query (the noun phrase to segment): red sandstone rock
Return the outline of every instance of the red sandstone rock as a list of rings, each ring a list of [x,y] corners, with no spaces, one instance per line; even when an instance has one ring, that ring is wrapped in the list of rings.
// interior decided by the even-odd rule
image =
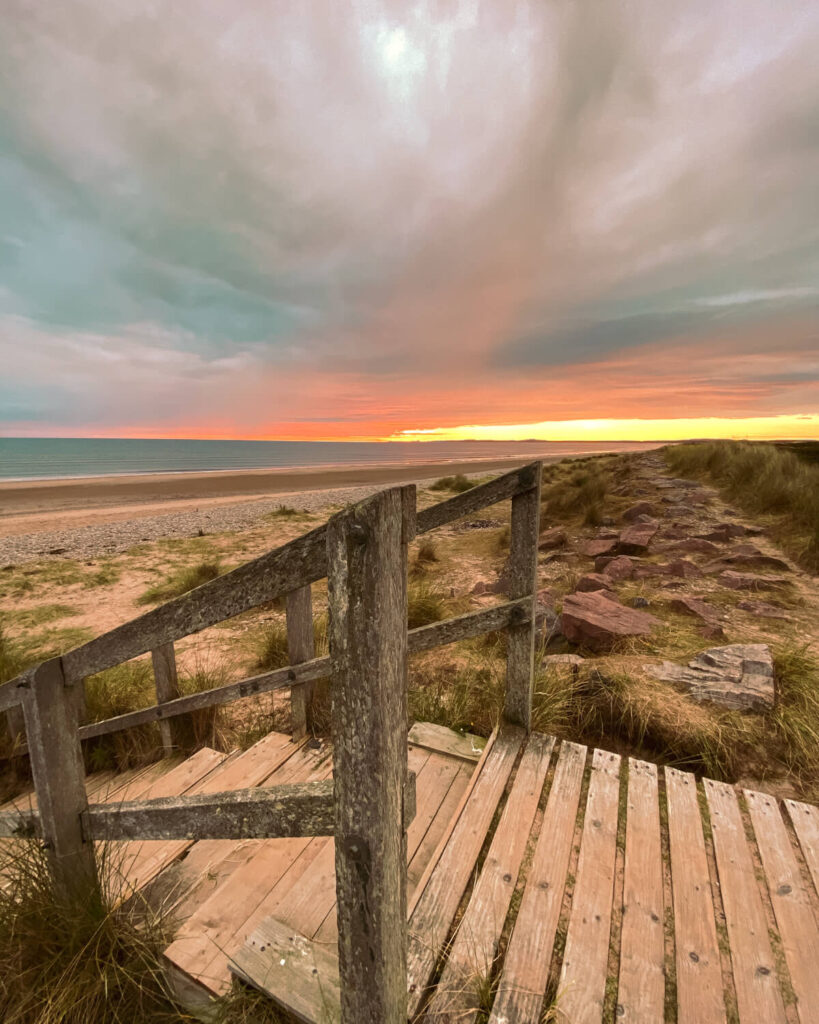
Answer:
[[[620,533],[618,552],[625,554],[638,554],[646,551],[657,532],[658,527],[656,523],[642,523],[631,526]]]
[[[650,516],[655,512],[654,507],[649,501],[642,501],[627,509],[622,515],[622,519],[627,522],[632,522],[638,519],[642,515],[646,515]]]
[[[612,580],[608,575],[597,573],[587,573],[579,579],[575,589],[579,592],[608,591],[612,591]]]
[[[565,546],[567,542],[567,535],[564,529],[560,527],[554,527],[547,530],[540,535],[538,546],[538,550],[543,551],[548,551]]]
[[[600,555],[608,554],[613,552],[618,542],[617,537],[605,538],[588,541],[582,548],[583,553],[589,557],[594,558]]]
[[[611,579],[615,581],[627,579],[633,575],[634,568],[634,564],[631,558],[627,554],[614,557],[606,556],[599,556],[595,561],[595,573],[604,573]]]
[[[716,544],[704,539],[689,537],[689,538],[681,540],[667,546],[664,550],[693,554],[718,555],[720,551]]]
[[[759,574],[761,575],[743,574],[730,570],[726,570],[718,576],[718,581],[728,588],[735,590],[749,590],[754,591],[764,589],[782,589],[793,585],[791,580],[786,577],[781,577]]]
[[[577,593],[567,596],[564,600],[561,618],[561,631],[568,641],[597,650],[606,650],[618,639],[649,634],[661,622],[653,616],[641,611],[625,607],[601,591],[587,593]]]

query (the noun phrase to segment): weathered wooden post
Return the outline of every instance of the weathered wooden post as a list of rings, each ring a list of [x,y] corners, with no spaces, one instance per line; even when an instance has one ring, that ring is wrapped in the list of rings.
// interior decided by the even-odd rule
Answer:
[[[182,695],[179,689],[174,644],[169,642],[151,651],[151,657],[154,676],[157,701],[158,706]],[[164,754],[167,758],[185,746],[187,740],[185,724],[180,716],[158,722]]]
[[[82,893],[88,886],[96,883],[96,867],[93,843],[83,841],[80,815],[87,809],[83,761],[78,731],[76,694],[73,687],[66,686],[61,660],[56,658],[31,669],[23,705],[31,766],[37,795],[43,840],[56,884],[61,890]]]
[[[542,466],[538,463],[522,469],[520,483],[526,489],[512,497],[510,549],[506,570],[507,590],[509,599],[517,599],[532,595],[529,613],[518,623],[509,625],[507,641],[507,680],[504,716],[507,721],[531,729],[537,578],[537,554]]]
[[[335,846],[342,1024],[406,1024],[407,1004],[406,971],[407,945],[406,895],[407,879],[407,841],[404,823],[403,795],[407,769],[407,545],[414,532],[414,488],[394,488],[378,494],[329,522],[327,538],[334,751]]]
[[[311,588],[309,584],[286,595],[286,615],[288,658],[291,665],[299,664],[314,658],[315,648],[312,609]],[[291,688],[291,723],[292,739],[297,740],[302,738],[313,725],[312,714],[313,682],[308,682],[295,685]]]

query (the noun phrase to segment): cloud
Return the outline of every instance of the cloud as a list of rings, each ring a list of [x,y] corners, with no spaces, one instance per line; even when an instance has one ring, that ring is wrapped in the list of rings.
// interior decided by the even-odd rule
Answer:
[[[696,390],[724,409],[790,410],[814,394],[819,233],[816,211],[819,8],[806,3],[727,0],[679,5],[512,2],[244,4],[230,9],[214,1],[68,0],[51,6],[6,0],[0,52],[0,331],[8,374],[0,400],[0,428],[27,422],[118,429],[134,423],[269,432],[285,424],[320,425],[464,422],[523,422],[514,405],[524,400],[541,421],[556,401],[568,416],[595,416],[602,395],[616,396],[623,415],[642,415],[656,406],[652,384],[658,373],[678,395],[689,394],[693,357],[705,360]],[[708,383],[706,369],[716,343],[749,368]],[[758,346],[794,353],[788,368],[754,379]],[[559,396],[546,380],[558,371]],[[129,396],[112,398],[130,380]]]

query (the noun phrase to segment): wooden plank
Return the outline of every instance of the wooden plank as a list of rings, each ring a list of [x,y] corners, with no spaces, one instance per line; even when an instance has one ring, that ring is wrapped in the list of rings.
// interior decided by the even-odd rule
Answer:
[[[488,853],[451,947],[425,1019],[432,1024],[465,1024],[475,1020],[480,1009],[479,988],[484,988],[491,977],[499,943],[545,780],[554,743],[553,738],[535,734],[528,742]]]
[[[406,490],[394,488],[375,495],[327,523],[327,555],[330,654],[332,663],[335,808],[335,859],[339,938],[338,942],[342,1024],[395,1024],[406,1019],[407,896],[407,842],[402,801],[407,770],[407,544],[411,530],[404,517]]]
[[[413,1017],[418,1010],[438,959],[443,949],[459,903],[463,895],[522,743],[523,735],[518,729],[509,729],[497,737],[471,791],[469,799],[456,822],[448,842],[418,897],[410,919],[409,949],[407,963],[408,1017]]]
[[[532,487],[535,483],[534,474],[540,472],[541,463],[536,462],[521,467],[428,508],[417,513],[417,531],[419,535],[509,498]]]
[[[623,903],[619,983],[617,999],[617,1020],[627,1024],[655,1024],[664,1020],[665,974],[664,970],[663,887],[661,842],[657,769],[655,764],[629,758]]]
[[[177,924],[182,924],[227,881],[230,876],[257,853],[264,841],[252,840],[238,842],[227,840],[204,840],[195,844],[184,858],[176,861],[163,870],[152,883],[148,898],[153,902],[156,893],[156,902],[168,908]],[[275,785],[301,781],[310,782],[329,778],[332,770],[331,758],[302,744],[296,753],[266,780],[266,784]]]
[[[510,550],[504,573],[507,593],[511,599],[529,599],[524,615],[512,619],[507,633],[507,675],[504,714],[506,721],[523,726],[527,730],[531,728],[536,593],[537,589],[537,565],[542,467],[541,463],[536,463],[527,471],[534,483],[529,489],[515,495],[512,500],[510,543]]]
[[[442,754],[477,762],[486,744],[486,739],[469,733],[460,733],[447,727],[428,722],[414,722],[409,731],[409,742]]]
[[[50,868],[56,885],[66,891],[82,889],[97,881],[96,864],[93,847],[83,842],[80,816],[87,806],[84,769],[81,748],[77,735],[77,707],[66,681],[60,659],[53,659],[40,665],[32,672],[24,706],[30,763],[38,799],[38,813]]]
[[[80,739],[85,740],[145,724],[168,720],[176,716],[267,692],[284,689],[326,677],[330,674],[331,665],[329,655],[296,665],[288,666],[239,681],[169,701],[162,705],[149,707],[101,721],[82,725],[79,730]],[[528,599],[522,599],[408,631],[408,650],[413,653],[508,626],[517,609],[527,608]]]
[[[666,766],[665,774],[671,866],[672,895],[675,931],[678,1014],[678,1024],[709,1024],[726,1021],[720,957],[706,852],[698,801],[696,777]]]
[[[784,1005],[777,981],[775,962],[768,933],[768,925],[754,870],[753,860],[746,837],[736,794],[730,785],[704,778],[703,783],[708,804],[715,855],[727,928],[740,1024],[756,1024],[761,1020],[775,1024],[785,1024],[786,1018]]]
[[[796,834],[816,891],[819,896],[819,809],[813,806],[793,800],[788,799],[784,801]]]
[[[803,877],[775,798],[767,794],[744,790],[745,796],[757,843],[786,962],[796,999],[800,1024],[817,1024],[819,1020],[819,930],[811,905],[809,892]]]
[[[573,841],[576,816],[580,797],[587,751],[586,747],[563,741],[559,756],[533,859],[507,952],[489,1024],[540,1024],[555,936],[558,924]]]
[[[322,526],[128,622],[63,655],[64,672],[70,683],[136,657],[164,644],[202,630],[326,576],[326,526]]]
[[[321,678],[328,675],[330,668],[330,657],[314,659],[297,666],[286,667],[218,687],[185,696],[163,704],[142,709],[99,722],[83,725],[79,730],[80,739],[85,740],[140,725],[165,720],[194,711],[231,702],[243,698],[290,687],[295,683]]]
[[[333,834],[334,824],[333,781],[302,783],[266,788],[258,787],[212,793],[177,795],[140,801],[125,801],[113,807],[102,804],[91,805],[82,816],[85,839],[129,840],[216,839],[280,838],[296,836],[325,836]]]
[[[618,815],[620,756],[609,752],[594,750],[577,872],[577,880],[572,899],[565,949],[559,985],[561,1013],[574,1024],[601,1024],[605,994],[613,897]]]
[[[157,705],[161,705],[182,696],[179,689],[174,644],[170,642],[162,645],[151,651],[152,666],[154,675]],[[158,722],[165,756],[170,756],[185,746],[186,737],[183,722],[176,716],[175,718]]]
[[[288,657],[291,664],[298,664],[312,660],[315,656],[315,644],[312,607],[311,586],[308,584],[286,595],[286,620]],[[312,727],[312,684],[308,682],[291,687],[291,730],[293,738],[297,740],[305,736]]]
[[[161,788],[153,788],[145,795],[150,797],[168,795],[173,792],[217,792],[221,790],[240,788],[259,784],[288,759],[297,749],[288,736],[273,732],[237,757],[226,758],[214,768],[201,776],[194,778],[186,785],[178,785],[177,779],[166,779]],[[129,869],[129,882],[132,887],[139,888],[154,878],[157,873],[187,850],[193,841],[184,840],[153,841],[141,840],[126,844],[133,854]],[[171,789],[172,785],[179,788]]]
[[[526,597],[504,603],[413,629],[408,634],[409,652],[414,653],[508,627],[512,624],[527,624],[531,618],[531,601]]]
[[[472,767],[463,762],[453,777],[444,795],[414,853],[410,857],[408,865],[408,899],[410,908],[414,907],[415,896],[419,891],[419,884],[428,868],[436,863],[436,851],[439,851],[444,834],[457,816],[457,809],[472,777]]]
[[[266,993],[298,1020],[313,1024],[335,1024],[340,1018],[340,987],[337,957],[325,948],[309,940],[272,918],[267,918],[255,930],[236,954],[231,965],[231,971],[244,981]]]

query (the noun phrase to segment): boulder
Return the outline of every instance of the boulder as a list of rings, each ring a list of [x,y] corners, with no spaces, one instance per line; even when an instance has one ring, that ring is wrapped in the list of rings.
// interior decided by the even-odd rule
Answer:
[[[627,579],[631,577],[634,571],[634,564],[631,558],[627,555],[613,556],[599,556],[595,561],[595,573],[605,573],[610,579],[615,581]]]
[[[612,580],[607,574],[596,573],[587,573],[578,580],[575,590],[579,592],[591,592],[601,590],[608,591],[612,591]]]
[[[638,554],[646,551],[657,532],[658,527],[656,523],[642,523],[631,526],[621,532],[617,549],[619,553],[628,554]]]
[[[601,591],[568,595],[564,600],[560,627],[563,634],[569,641],[596,650],[605,650],[618,640],[626,637],[647,635],[660,623],[658,619],[644,612],[626,607]]]
[[[538,543],[538,550],[543,551],[550,551],[565,546],[567,542],[567,535],[564,529],[560,527],[554,527],[547,530],[540,535]]]
[[[775,695],[773,661],[769,647],[764,644],[734,644],[710,649],[700,653],[685,666],[666,661],[658,665],[646,666],[646,670],[660,680],[684,686],[697,701],[709,700],[734,709],[768,709],[773,707]]]
[[[680,558],[668,563],[669,574],[676,577],[685,578],[694,578],[702,575],[702,570],[694,563],[688,560]]]
[[[724,543],[736,538],[750,536],[758,536],[763,530],[758,527],[747,527],[737,523],[722,522],[707,533],[697,535],[704,539]]]
[[[719,574],[718,581],[723,585],[734,590],[744,590],[757,591],[763,589],[782,589],[792,586],[792,580],[786,577],[766,575],[762,574],[758,575],[738,573],[732,570],[725,570]]]
[[[617,545],[617,537],[605,538],[592,540],[585,543],[581,549],[584,554],[589,557],[594,558],[601,555],[612,553]]]
[[[654,512],[654,507],[649,501],[641,501],[627,509],[622,515],[622,519],[626,522],[635,522],[640,516],[645,515],[651,516]]]

